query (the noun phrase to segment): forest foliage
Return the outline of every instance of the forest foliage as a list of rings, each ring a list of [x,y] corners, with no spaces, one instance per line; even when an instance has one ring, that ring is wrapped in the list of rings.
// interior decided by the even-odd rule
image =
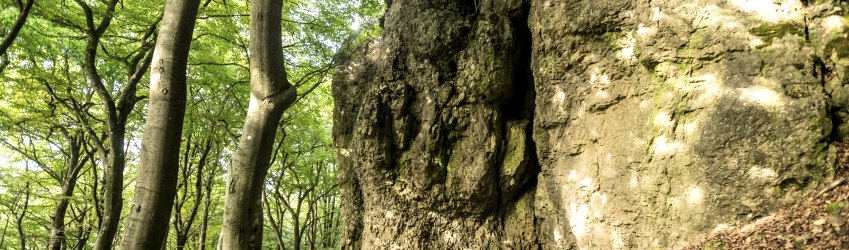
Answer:
[[[0,37],[10,37],[16,21],[30,2],[34,2],[24,25],[4,54],[0,55],[0,105],[0,249],[93,249],[106,226],[108,176],[121,175],[121,219],[113,243],[120,243],[123,220],[129,212],[138,170],[140,149],[149,93],[149,62],[161,23],[164,1],[82,0],[0,0]],[[280,249],[337,248],[342,224],[331,134],[333,102],[329,84],[337,52],[380,33],[377,18],[383,11],[382,0],[287,0],[283,2],[282,38],[285,66],[289,80],[299,91],[295,104],[285,112],[278,128],[263,197],[264,246]],[[214,249],[221,231],[227,166],[237,146],[248,105],[250,84],[248,29],[250,2],[243,0],[203,0],[200,5],[190,51],[187,72],[188,92],[182,142],[179,158],[177,194],[169,226],[167,249]],[[94,81],[86,62],[92,35],[99,36],[94,63],[101,82]],[[110,148],[116,128],[125,129],[124,142]],[[115,158],[122,158],[127,164],[122,171],[109,172]],[[114,114],[125,115],[125,122]]]

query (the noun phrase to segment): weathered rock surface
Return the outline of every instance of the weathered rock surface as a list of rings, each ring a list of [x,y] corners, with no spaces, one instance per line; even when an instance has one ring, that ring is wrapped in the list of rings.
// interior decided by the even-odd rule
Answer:
[[[849,140],[849,7],[845,1],[697,0],[476,0],[396,0],[387,6],[384,36],[363,46],[336,70],[333,89],[336,102],[334,131],[346,223],[342,248],[392,249],[527,248],[638,249],[678,246],[701,239],[720,225],[757,219],[831,181],[835,166],[833,142]]]

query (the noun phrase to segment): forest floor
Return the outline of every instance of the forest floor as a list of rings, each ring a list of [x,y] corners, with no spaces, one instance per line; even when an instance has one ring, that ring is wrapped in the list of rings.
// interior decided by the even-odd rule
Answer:
[[[709,237],[696,244],[682,248],[688,250],[702,249],[706,250],[719,249],[849,249],[849,144],[838,144],[838,151],[840,167],[833,183],[817,192],[798,202],[782,209],[768,216],[748,224],[739,225],[716,232]]]

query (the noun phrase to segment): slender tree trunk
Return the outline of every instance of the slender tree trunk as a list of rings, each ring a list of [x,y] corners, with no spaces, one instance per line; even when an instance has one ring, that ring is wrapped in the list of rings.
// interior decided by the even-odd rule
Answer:
[[[95,245],[95,250],[106,249],[111,249],[119,225],[123,201],[122,193],[123,189],[123,172],[125,164],[124,152],[123,143],[124,145],[125,128],[116,126],[110,131],[110,152],[108,158],[107,165],[103,175],[104,180],[103,209],[103,220],[98,232],[98,236]]]
[[[225,197],[224,220],[220,249],[262,249],[262,211],[261,198],[278,125],[283,112],[294,102],[297,90],[287,81],[283,58],[281,35],[281,20],[282,0],[254,0],[251,4],[250,31],[250,48],[251,94],[249,108],[238,147],[228,169],[227,193]]]
[[[272,204],[268,198],[269,195],[268,192],[263,192],[263,197],[267,215],[275,237],[276,245],[276,249],[280,249],[284,244],[282,236],[282,230],[279,223],[278,224],[278,219],[275,219],[275,214],[272,210]],[[278,206],[275,210],[281,210]],[[275,186],[274,188],[279,188],[279,186]]]
[[[85,208],[78,208],[79,204],[76,204],[76,206],[70,206],[71,216],[72,214],[73,221],[79,225],[78,230],[76,230],[76,234],[72,234],[69,236],[73,237],[73,241],[67,241],[75,243],[72,245],[66,243],[63,249],[84,249],[87,245],[88,240],[91,234],[92,226],[88,221],[88,211],[90,204],[84,203]]]
[[[175,205],[175,213],[174,225],[176,233],[176,249],[184,249],[189,239],[191,229],[198,214],[204,193],[204,170],[207,166],[210,152],[212,148],[211,139],[207,139],[201,149],[200,156],[198,160],[196,169],[194,169],[194,199],[187,218],[184,221],[180,212],[186,201],[186,197],[192,192],[188,192],[189,180],[189,175],[191,171],[186,171],[190,165],[188,154],[184,154],[184,165],[187,166],[183,175],[182,180],[183,194],[182,199],[177,199],[177,201],[182,200],[180,206]],[[192,144],[188,141],[186,151],[189,151],[188,147]]]
[[[293,246],[294,250],[300,250],[301,248],[302,232],[300,224],[300,219],[301,205],[302,201],[299,196],[296,207],[295,211],[291,215],[292,219],[293,235]]]
[[[12,44],[25,24],[28,16],[34,4],[34,0],[28,0],[22,8],[20,13],[17,19],[13,25],[8,35],[5,36],[3,40],[0,44],[0,57],[6,54],[7,50]]]
[[[176,190],[179,153],[186,102],[186,69],[189,50],[199,4],[199,0],[167,0],[162,27],[158,37],[151,69],[150,105],[144,131],[141,154],[141,161],[134,199],[122,244],[123,249],[159,249],[167,237],[167,229]]]
[[[82,132],[72,135],[65,130],[62,131],[69,142],[68,153],[66,163],[67,168],[64,179],[61,180],[62,188],[61,197],[57,204],[52,217],[51,228],[51,233],[48,242],[48,248],[52,250],[61,250],[66,248],[65,223],[66,214],[70,203],[69,199],[73,194],[78,180],[79,174],[83,167],[93,155],[89,153],[83,158],[84,151],[88,152],[85,148],[84,136]]]
[[[28,209],[30,194],[30,183],[26,181],[25,187],[24,202],[21,213],[16,219],[17,225],[16,225],[19,236],[20,242],[20,246],[22,250],[26,250],[26,236],[23,230],[23,221],[26,215]]]
[[[5,242],[5,238],[8,227],[9,222],[10,218],[10,215],[7,215],[6,220],[4,224],[2,235],[0,235],[0,248],[2,248]]]
[[[101,37],[109,26],[111,22],[117,0],[111,0],[107,3],[105,16],[96,25],[94,19],[94,12],[86,1],[75,0],[85,13],[87,44],[84,54],[84,69],[88,80],[95,89],[102,101],[107,114],[106,124],[109,142],[108,155],[103,159],[106,164],[104,171],[104,188],[102,221],[99,226],[98,236],[93,249],[98,250],[111,249],[114,238],[117,233],[123,202],[122,194],[123,186],[123,171],[125,166],[124,149],[124,142],[126,130],[125,125],[126,119],[121,119],[116,108],[111,92],[104,86],[102,79],[97,71],[97,53]],[[97,136],[93,132],[90,136]]]
[[[201,224],[200,235],[198,242],[198,250],[205,250],[206,248],[208,225],[210,214],[211,196],[212,186],[212,182],[216,172],[214,167],[213,167],[206,179],[205,187],[204,202]],[[221,154],[215,154],[220,155]]]
[[[60,250],[64,248],[65,244],[65,238],[64,221],[66,212],[69,205],[69,197],[73,195],[74,183],[65,183],[63,186],[62,196],[57,203],[52,220],[51,227],[51,233],[48,244],[50,250]]]
[[[318,220],[318,216],[316,216],[315,205],[314,201],[308,201],[308,210],[307,219],[308,217],[307,226],[307,237],[309,248],[310,250],[314,250],[316,241],[315,242],[316,236],[316,221]]]

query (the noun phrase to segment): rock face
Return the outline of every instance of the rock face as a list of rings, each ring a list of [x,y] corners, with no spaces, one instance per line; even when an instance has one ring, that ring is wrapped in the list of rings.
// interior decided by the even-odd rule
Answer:
[[[686,0],[396,0],[387,5],[383,38],[364,44],[355,54],[341,57],[346,63],[336,69],[333,88],[336,101],[334,133],[346,221],[342,244],[345,249],[504,249],[645,249],[678,246],[704,237],[717,227],[759,218],[829,182],[835,167],[833,141],[849,139],[849,7],[845,1]]]

